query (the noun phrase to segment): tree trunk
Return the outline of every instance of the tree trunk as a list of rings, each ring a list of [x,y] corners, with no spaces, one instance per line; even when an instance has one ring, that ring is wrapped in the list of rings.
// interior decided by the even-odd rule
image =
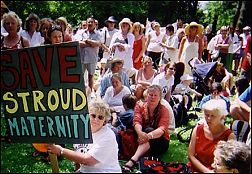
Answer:
[[[251,11],[250,12],[251,8],[251,4],[252,5],[251,1],[242,1],[242,5],[240,10],[240,14],[238,20],[237,25],[241,27],[247,26],[251,26],[251,15],[250,17]]]
[[[234,28],[238,27],[237,22],[238,22],[238,18],[239,18],[242,5],[242,1],[238,1],[237,7],[233,22],[233,27],[236,27]]]
[[[215,11],[215,13],[212,27],[212,32],[215,36],[217,32],[216,30],[218,18],[218,13],[217,15]]]

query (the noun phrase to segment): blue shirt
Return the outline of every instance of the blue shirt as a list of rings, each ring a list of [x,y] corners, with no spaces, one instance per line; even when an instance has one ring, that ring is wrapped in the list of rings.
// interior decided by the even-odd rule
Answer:
[[[199,106],[200,109],[202,109],[203,104],[212,99],[212,95],[211,94],[204,97],[203,98]],[[220,94],[220,98],[224,100],[226,103],[227,108],[226,108],[229,113],[230,111],[230,100],[228,98],[221,95]]]
[[[102,97],[104,96],[107,89],[109,87],[112,85],[111,82],[111,78],[113,73],[111,72],[107,73],[109,74],[103,75],[105,76],[101,79],[100,88],[100,96]],[[127,86],[130,90],[130,81],[128,76],[126,72],[122,71],[118,74],[120,74],[122,81],[122,85]]]

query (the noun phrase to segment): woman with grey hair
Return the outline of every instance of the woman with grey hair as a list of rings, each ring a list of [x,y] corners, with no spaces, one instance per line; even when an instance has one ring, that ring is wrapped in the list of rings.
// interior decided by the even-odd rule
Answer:
[[[16,13],[12,11],[8,11],[10,12],[4,14],[3,16],[3,20],[1,21],[5,30],[7,31],[8,35],[3,37],[3,40],[1,37],[1,50],[14,49],[18,49],[26,47],[30,47],[29,42],[25,37],[19,36],[18,31],[19,31],[22,24],[22,21]]]
[[[251,173],[251,146],[248,145],[242,142],[239,142],[234,140],[230,140],[228,141],[219,141],[214,152],[214,162],[212,165],[213,168],[215,173]]]
[[[118,146],[114,132],[109,128],[107,124],[106,124],[110,117],[110,110],[108,105],[101,99],[97,99],[89,104],[89,113],[91,129],[93,142],[92,144],[74,144],[75,151],[65,148],[60,147],[62,146],[52,144],[48,146],[48,151],[65,157],[68,159],[80,164],[80,169],[77,171],[80,173],[87,173],[91,172],[100,173],[121,173],[121,169],[118,160]]]
[[[188,150],[189,166],[191,166],[192,172],[209,173],[213,169],[211,165],[214,160],[214,152],[216,144],[221,140],[226,141],[231,139],[235,139],[235,136],[229,128],[225,126],[224,122],[228,113],[225,101],[221,99],[211,99],[204,104],[202,108],[204,116],[204,122],[195,126],[193,130]]]

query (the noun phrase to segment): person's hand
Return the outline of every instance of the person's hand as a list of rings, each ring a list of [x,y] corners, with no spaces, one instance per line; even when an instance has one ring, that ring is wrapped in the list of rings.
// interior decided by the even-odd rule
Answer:
[[[142,133],[138,134],[138,143],[141,144],[147,143],[149,140],[148,134],[144,132],[140,132]]]
[[[61,155],[62,147],[59,145],[52,144],[48,144],[48,152],[50,153],[57,154],[55,155],[60,156]]]
[[[117,46],[119,51],[122,52],[120,51],[125,51],[125,47],[121,44],[118,44]]]
[[[138,56],[134,61],[134,63],[137,63],[138,62],[140,58]]]

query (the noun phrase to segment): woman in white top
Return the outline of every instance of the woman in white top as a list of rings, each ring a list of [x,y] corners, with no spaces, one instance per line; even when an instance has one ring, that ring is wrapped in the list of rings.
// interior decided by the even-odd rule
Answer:
[[[185,69],[184,74],[187,74],[192,75],[191,68],[188,63],[190,59],[197,57],[200,61],[202,57],[203,46],[201,38],[200,39],[199,34],[202,34],[203,30],[203,29],[202,25],[198,24],[195,22],[191,22],[190,24],[186,26],[185,30],[186,36],[182,38],[182,40],[179,49],[178,60],[184,63],[185,65]]]
[[[39,31],[40,20],[38,16],[36,14],[32,13],[27,17],[25,24],[25,30],[24,30],[19,34],[22,36],[28,39],[29,43],[30,43],[30,47],[33,47],[43,45],[45,40],[44,37],[42,37],[40,32]]]
[[[162,98],[163,98],[169,102],[170,102],[171,93],[172,91],[172,87],[174,84],[174,76],[176,69],[176,64],[173,62],[169,62],[164,68],[164,72],[161,73],[156,76],[153,80],[152,84],[156,84],[161,86],[162,90]]]
[[[137,99],[138,100],[142,98],[144,90],[145,90],[151,85],[154,78],[157,74],[157,72],[154,68],[153,70],[153,62],[151,57],[145,56],[142,62],[143,66],[142,64],[143,67],[138,70],[136,77],[136,84],[135,95]]]
[[[112,53],[114,53],[113,58],[120,58],[124,60],[124,64],[123,68],[127,73],[129,77],[132,77],[135,73],[133,70],[133,62],[132,58],[134,41],[135,38],[133,34],[131,33],[132,23],[129,18],[124,18],[119,24],[119,26],[120,30],[116,33],[113,36],[109,47]]]
[[[100,32],[101,36],[101,44],[102,42],[101,47],[102,47],[104,51],[103,52],[103,58],[108,59],[109,59],[111,54],[109,48],[113,35],[117,32],[118,32],[118,29],[115,28],[117,21],[114,16],[111,16],[105,21],[106,27],[103,27]]]
[[[154,63],[154,67],[157,71],[158,70],[158,66],[160,59],[162,51],[162,47],[161,44],[164,37],[165,33],[161,33],[160,28],[160,24],[157,22],[154,23],[154,28],[155,30],[150,32],[147,38],[146,45],[147,51],[147,55],[152,58],[152,59]]]
[[[91,144],[74,144],[75,151],[65,148],[60,147],[62,146],[56,145],[52,145],[52,144],[48,146],[48,152],[49,152],[66,157],[68,159],[80,164],[80,168],[78,173],[121,173],[121,169],[118,160],[118,146],[114,132],[110,129],[106,123],[110,118],[110,113],[109,106],[101,100],[96,99],[89,104],[89,115],[92,135],[93,143]]]
[[[164,40],[163,44],[162,42],[161,44],[164,49],[163,54],[162,64],[165,64],[169,62],[170,61],[177,63],[178,61],[178,37],[174,32],[174,28],[172,24],[168,24],[166,27],[166,34]]]
[[[124,86],[122,83],[121,77],[119,73],[114,73],[111,78],[111,80],[112,86],[108,87],[103,98],[103,99],[109,106],[113,111],[118,112],[125,111],[124,107],[123,106],[122,100],[123,96],[127,94],[131,94],[131,92],[128,87]]]

